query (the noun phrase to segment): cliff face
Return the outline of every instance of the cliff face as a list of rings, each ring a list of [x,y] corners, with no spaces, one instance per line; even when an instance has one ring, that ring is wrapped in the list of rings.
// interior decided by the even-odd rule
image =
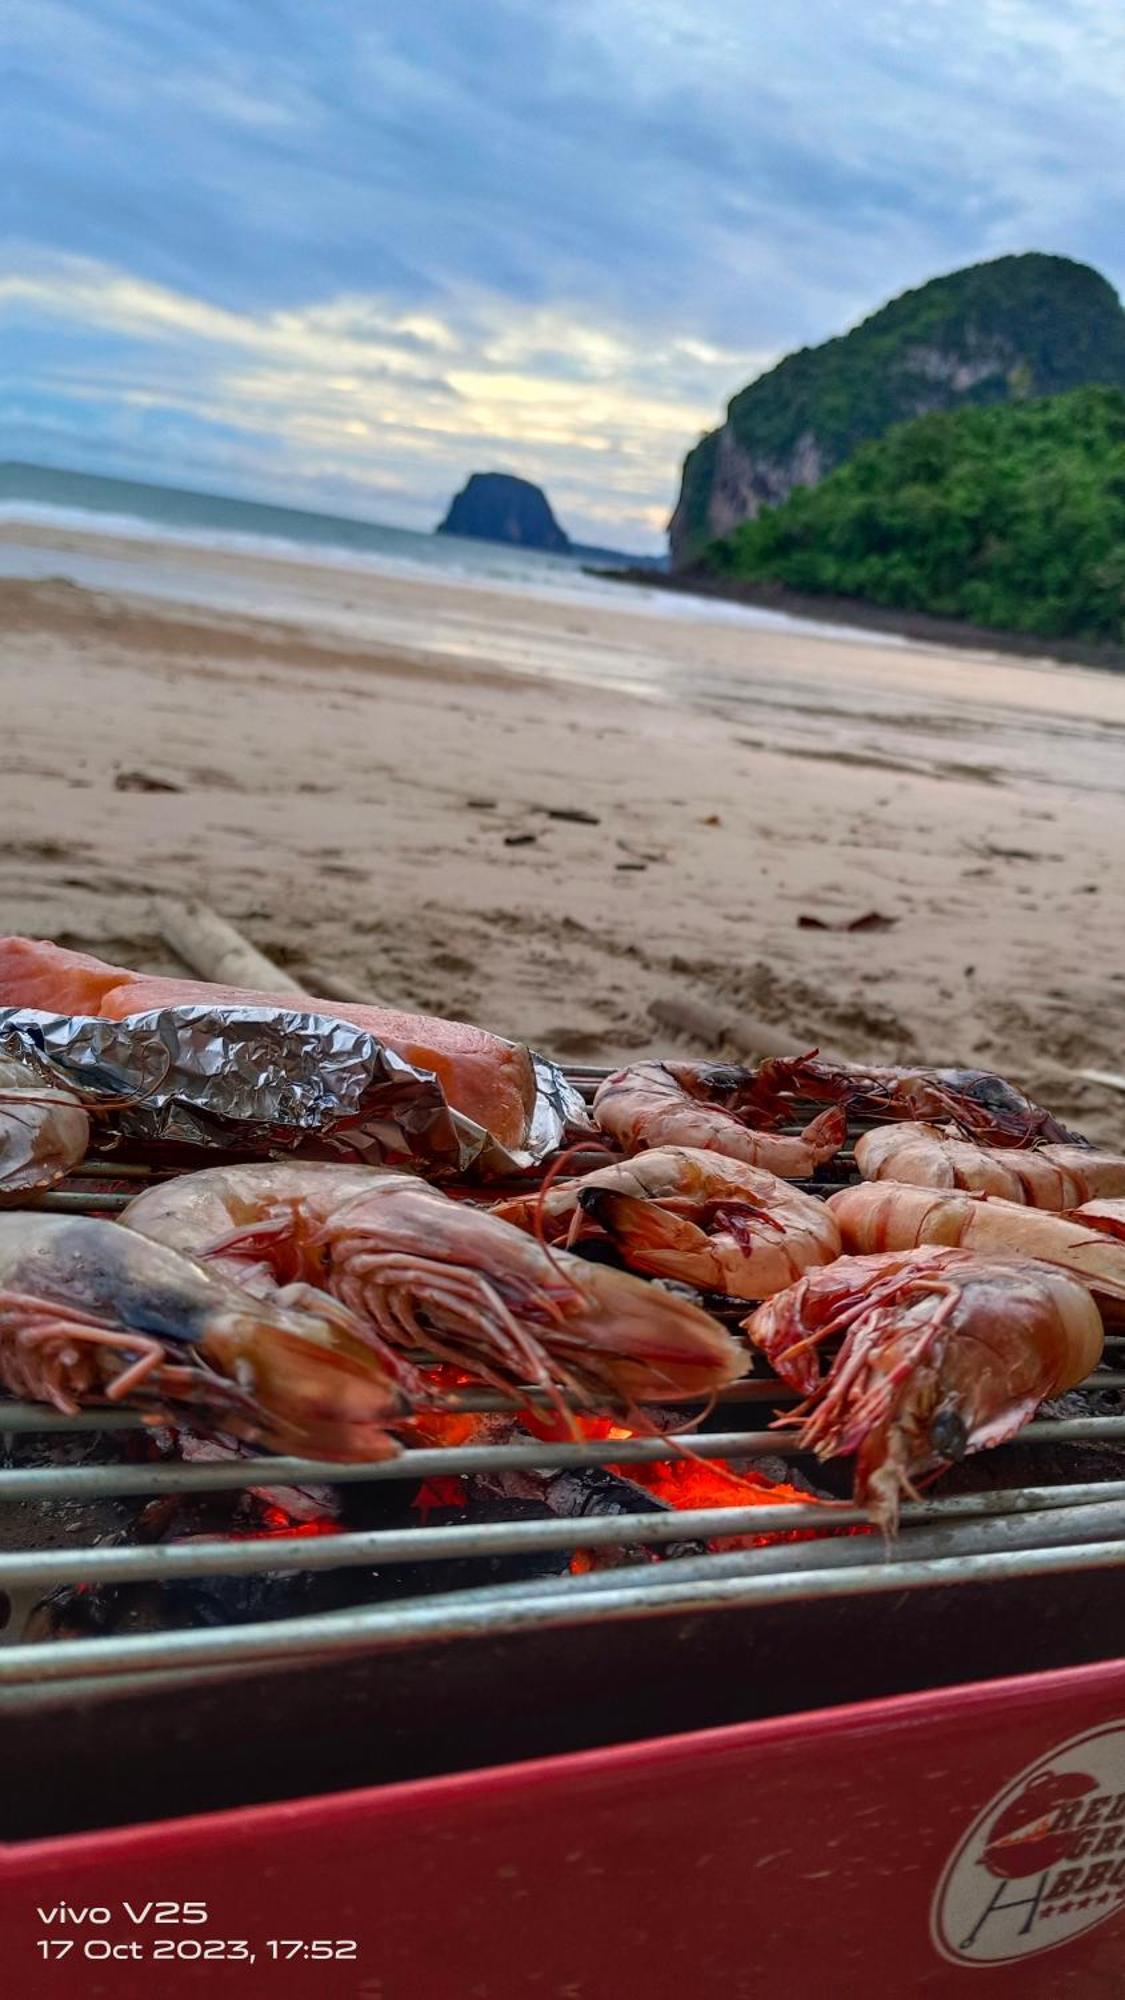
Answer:
[[[466,536],[559,553],[567,552],[571,546],[569,538],[558,524],[543,491],[533,484],[518,477],[500,473],[474,473],[455,497],[436,532]]]
[[[815,485],[863,443],[880,436],[893,425],[935,411],[1051,394],[1092,383],[1125,387],[1125,313],[1111,286],[1096,271],[1066,259],[1030,253],[967,268],[904,294],[850,332],[814,349],[802,349],[732,398],[724,425],[704,438],[685,459],[680,497],[668,529],[673,563],[689,563],[706,543],[783,500],[795,487]]]

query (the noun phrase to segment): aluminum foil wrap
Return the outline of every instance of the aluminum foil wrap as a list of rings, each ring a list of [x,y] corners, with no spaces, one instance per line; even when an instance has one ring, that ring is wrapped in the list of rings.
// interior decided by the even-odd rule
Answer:
[[[113,1130],[140,1138],[243,1151],[286,1150],[314,1140],[345,1156],[413,1164],[433,1175],[509,1175],[531,1168],[588,1125],[582,1100],[555,1063],[533,1055],[538,1090],[525,1148],[512,1152],[476,1123],[451,1107],[435,1074],[415,1067],[364,1029],[325,1015],[265,1004],[241,1007],[199,1005],[156,1010],[116,1020],[0,1008],[0,1048],[14,1044],[45,1056],[61,1079],[78,1082],[91,1108],[100,1096],[136,1095],[136,1102],[112,1109]]]

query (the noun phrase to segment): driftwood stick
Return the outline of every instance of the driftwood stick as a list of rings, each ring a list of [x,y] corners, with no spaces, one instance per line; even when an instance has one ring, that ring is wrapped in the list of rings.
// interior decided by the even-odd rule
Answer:
[[[804,1051],[800,1038],[743,1011],[729,1012],[692,997],[672,994],[655,998],[648,1008],[652,1019],[661,1027],[713,1047],[729,1047],[742,1057],[794,1056]],[[837,1052],[821,1042],[821,1052],[827,1060],[838,1060]]]
[[[299,993],[344,1003],[374,1005],[382,1004],[371,992],[313,964],[304,982],[291,976],[259,951],[229,922],[199,900],[160,899],[156,907],[161,936],[196,974],[216,984],[236,985],[274,993]]]
[[[317,964],[308,967],[308,978],[303,990],[315,995],[347,1004],[378,1006],[386,1004],[371,992],[342,977],[323,969]]]
[[[1111,1072],[1092,1069],[1081,1069],[1076,1074],[1082,1079],[1125,1094],[1125,1074]]]
[[[199,977],[215,984],[245,987],[269,993],[296,993],[302,991],[300,984],[254,947],[234,926],[200,901],[158,900],[156,908],[160,935]]]

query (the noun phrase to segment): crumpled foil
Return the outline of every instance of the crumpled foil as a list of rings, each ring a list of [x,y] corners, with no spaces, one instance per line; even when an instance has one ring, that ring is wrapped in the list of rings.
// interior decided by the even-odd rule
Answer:
[[[562,1145],[569,1134],[589,1129],[582,1101],[556,1064],[533,1055],[538,1092],[524,1150],[510,1151],[482,1127],[449,1105],[436,1075],[412,1065],[365,1030],[334,1017],[263,1004],[241,1007],[199,1005],[154,1010],[117,1020],[0,1008],[0,1046],[13,1043],[46,1056],[60,1078],[81,1084],[84,1101],[94,1109],[98,1098],[135,1094],[137,1101],[111,1110],[114,1130],[134,1137],[235,1150],[285,1150],[315,1139],[348,1156],[415,1164],[427,1173],[505,1175],[528,1170]]]

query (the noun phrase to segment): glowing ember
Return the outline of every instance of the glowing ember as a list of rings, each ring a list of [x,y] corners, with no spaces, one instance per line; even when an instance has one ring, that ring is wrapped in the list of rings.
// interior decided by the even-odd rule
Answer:
[[[784,1482],[772,1482],[759,1475],[744,1476],[733,1472],[723,1460],[701,1461],[678,1459],[663,1463],[613,1467],[622,1476],[633,1480],[667,1505],[676,1509],[770,1506],[788,1504],[823,1504],[807,1493]],[[816,1530],[775,1530],[768,1533],[711,1539],[708,1546],[716,1551],[810,1538]]]
[[[253,1529],[240,1531],[232,1539],[250,1539],[279,1537],[306,1538],[340,1533],[338,1522],[330,1518],[320,1517],[300,1522],[277,1505],[269,1505],[262,1510],[261,1525]]]
[[[436,1475],[421,1483],[411,1501],[411,1510],[419,1512],[424,1526],[432,1512],[442,1509],[463,1508],[467,1502],[466,1482],[461,1477],[452,1475]]]
[[[488,1418],[478,1413],[445,1412],[436,1409],[416,1411],[409,1421],[400,1428],[405,1444],[455,1447],[470,1443],[487,1434]],[[443,1364],[425,1371],[426,1380],[432,1387],[435,1403],[447,1398],[454,1399],[458,1391],[465,1388],[474,1389],[480,1386],[470,1373]]]
[[[702,1460],[691,1455],[691,1444],[685,1441],[683,1450],[667,1461],[611,1464],[608,1469],[618,1477],[645,1489],[663,1504],[675,1510],[796,1504],[830,1505],[785,1482],[774,1481],[755,1471],[735,1473],[724,1459]],[[578,1417],[576,1421],[583,1436],[592,1440],[624,1440],[647,1434],[606,1418]],[[707,1546],[717,1550],[808,1538],[817,1530],[795,1529],[712,1540]],[[526,1411],[520,1419],[526,1428],[543,1437],[553,1439],[567,1436],[559,1417]]]
[[[454,1447],[469,1443],[480,1437],[485,1430],[487,1419],[475,1414],[442,1414],[434,1412],[421,1412],[414,1415],[408,1424],[402,1424],[401,1433],[404,1441],[409,1445],[429,1445],[443,1447]]]

